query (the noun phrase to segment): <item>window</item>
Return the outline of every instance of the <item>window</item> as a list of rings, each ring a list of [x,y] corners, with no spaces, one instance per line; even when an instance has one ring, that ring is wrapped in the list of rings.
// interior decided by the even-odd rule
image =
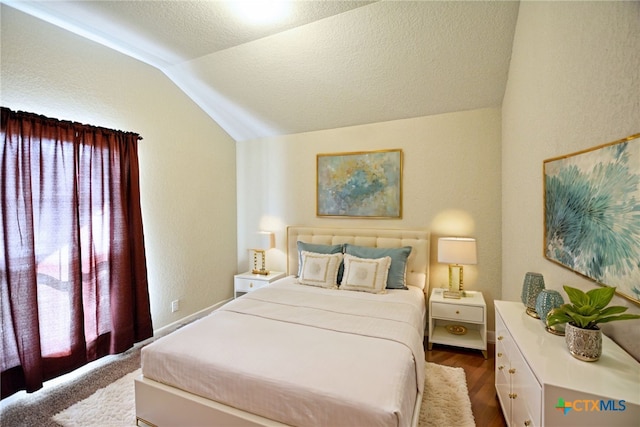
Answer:
[[[0,261],[2,288],[0,301],[2,309],[2,398],[22,389],[34,392],[45,381],[105,355],[125,351],[135,343],[152,335],[138,179],[137,134],[112,130],[53,119],[29,113],[15,112],[2,107],[1,195],[2,214],[0,233],[4,245]]]

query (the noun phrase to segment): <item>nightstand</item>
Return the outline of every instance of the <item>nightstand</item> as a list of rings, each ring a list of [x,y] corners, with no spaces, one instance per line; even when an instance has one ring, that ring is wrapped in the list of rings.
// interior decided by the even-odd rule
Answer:
[[[285,276],[284,272],[277,272],[273,271],[266,275],[254,274],[250,272],[234,275],[234,299],[244,294],[268,285],[270,283]]]
[[[481,350],[485,360],[487,356],[486,309],[486,304],[481,292],[473,291],[466,291],[466,296],[456,299],[443,298],[443,289],[437,288],[432,291],[429,302],[428,350],[432,350],[433,343]]]

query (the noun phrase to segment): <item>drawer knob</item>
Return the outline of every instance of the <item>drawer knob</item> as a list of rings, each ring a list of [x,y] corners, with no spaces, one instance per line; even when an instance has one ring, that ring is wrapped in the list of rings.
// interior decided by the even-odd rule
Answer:
[[[504,367],[505,366],[501,365],[498,367],[498,371],[499,369],[500,371],[504,369]]]
[[[529,420],[525,420],[524,422],[524,426],[528,427],[529,426],[531,425],[531,421]]]
[[[253,282],[250,282],[249,287],[252,288],[253,286]]]
[[[503,336],[499,336],[496,338],[500,341],[503,340]]]
[[[517,397],[517,394],[515,393],[510,393],[509,396],[509,398],[514,399],[518,398]]]
[[[459,310],[456,310],[456,314],[459,314],[460,313]]]
[[[498,352],[497,355],[497,357],[502,357],[503,355],[503,353],[502,352]]]
[[[515,368],[510,368],[508,372],[511,374],[515,374],[516,370]]]

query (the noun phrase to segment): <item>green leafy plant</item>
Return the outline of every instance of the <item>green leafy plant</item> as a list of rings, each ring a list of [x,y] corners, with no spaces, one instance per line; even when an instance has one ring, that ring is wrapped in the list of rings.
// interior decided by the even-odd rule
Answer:
[[[554,310],[547,318],[548,326],[564,323],[570,323],[577,327],[585,329],[598,329],[596,325],[600,323],[604,323],[621,320],[640,319],[640,315],[630,314],[621,314],[629,308],[622,306],[613,306],[607,307],[614,295],[616,287],[599,287],[586,292],[565,285],[563,287],[568,296],[571,303],[562,305]]]

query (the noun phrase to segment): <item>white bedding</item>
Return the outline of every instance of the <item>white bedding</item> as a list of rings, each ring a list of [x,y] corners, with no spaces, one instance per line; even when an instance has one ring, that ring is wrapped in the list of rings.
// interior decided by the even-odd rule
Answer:
[[[142,370],[144,376],[213,400],[290,425],[307,426],[407,426],[411,424],[416,398],[424,383],[424,361],[423,340],[425,307],[423,290],[412,287],[408,290],[390,290],[385,294],[379,294],[325,289],[297,284],[294,277],[290,276],[264,288],[257,290],[231,302],[210,315],[148,345],[142,351]]]

